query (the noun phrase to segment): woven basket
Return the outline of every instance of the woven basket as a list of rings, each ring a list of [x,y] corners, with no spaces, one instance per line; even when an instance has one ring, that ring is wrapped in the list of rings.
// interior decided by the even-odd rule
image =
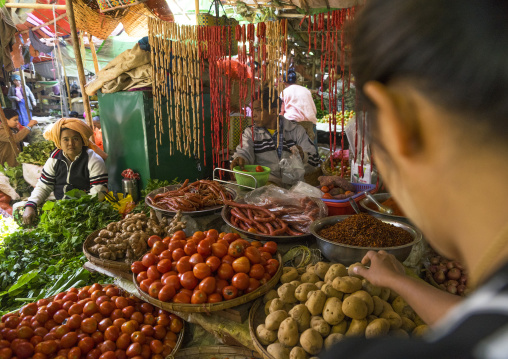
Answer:
[[[248,323],[249,327],[249,331],[251,335],[254,346],[258,352],[258,353],[262,355],[263,359],[276,359],[268,353],[266,349],[259,341],[256,334],[256,329],[259,324],[264,324],[266,316],[264,312],[264,305],[263,300],[264,299],[260,298],[253,304],[249,312]]]
[[[74,10],[77,30],[84,31],[100,39],[106,39],[114,30],[118,25],[120,23],[121,17],[115,17],[111,15],[100,14],[84,3],[84,0],[73,0]]]
[[[137,289],[141,299],[157,307],[165,310],[171,312],[200,313],[202,312],[207,313],[223,310],[241,305],[251,301],[263,295],[271,289],[276,286],[282,274],[282,258],[279,252],[277,254],[277,259],[280,264],[278,269],[274,276],[269,281],[252,292],[233,299],[215,303],[192,304],[182,303],[170,303],[161,301],[153,298],[141,289],[136,279],[136,275],[133,273],[133,282]]]
[[[186,348],[179,351],[174,357],[174,359],[210,359],[214,358],[219,359],[260,359],[262,358],[258,353],[243,347],[239,347],[222,345],[215,346],[210,346],[198,347]]]
[[[86,258],[92,263],[98,266],[108,269],[117,270],[123,272],[130,272],[130,264],[123,262],[108,260],[104,260],[97,257],[90,253],[88,249],[90,247],[94,244],[93,240],[97,237],[100,230],[96,230],[88,236],[83,244],[83,252]]]
[[[122,18],[121,22],[127,34],[131,37],[142,37],[148,35],[148,21],[149,17],[156,17],[145,4],[139,4],[130,8],[126,15]]]
[[[135,6],[145,1],[146,0],[97,0],[98,5],[101,13],[107,12],[116,9],[124,8],[128,7]]]

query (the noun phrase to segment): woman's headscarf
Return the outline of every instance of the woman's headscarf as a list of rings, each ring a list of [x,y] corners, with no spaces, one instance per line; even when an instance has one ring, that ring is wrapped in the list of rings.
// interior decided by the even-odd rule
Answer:
[[[11,75],[11,79],[12,81],[16,80],[21,81],[21,77],[17,74],[13,74]]]
[[[55,123],[52,128],[44,133],[44,138],[54,142],[57,148],[61,149],[60,141],[61,133],[62,129],[70,129],[75,131],[79,133],[82,137],[84,146],[89,146],[89,139],[93,134],[93,130],[86,124],[82,121],[78,119],[70,118],[62,118]]]

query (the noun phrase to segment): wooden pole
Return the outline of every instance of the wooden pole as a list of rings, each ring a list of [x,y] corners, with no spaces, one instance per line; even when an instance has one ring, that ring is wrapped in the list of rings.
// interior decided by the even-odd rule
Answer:
[[[25,82],[24,71],[20,68],[19,74],[20,74],[21,81],[22,93],[24,98],[25,104],[25,106],[27,113],[29,121],[31,121],[32,120],[30,108],[29,110],[29,104],[28,100],[29,100],[25,90],[26,86]]]
[[[4,97],[2,92],[0,88],[0,97],[1,107],[6,107],[6,105]]]
[[[68,103],[69,108],[69,112],[72,111],[72,102],[70,96],[70,87],[68,77],[67,77],[65,65],[63,60],[63,56],[62,56],[60,47],[58,41],[57,42],[57,48],[60,61],[62,65],[65,82],[67,91],[66,92],[67,97],[66,100]]]
[[[66,10],[66,6],[64,5],[39,4],[37,3],[6,3],[5,6],[7,8],[16,8],[35,9],[39,9],[54,10],[52,9],[59,10]]]
[[[99,71],[99,66],[96,52],[94,44],[92,39],[92,35],[90,34],[88,34],[89,44],[92,55],[93,62],[95,70],[95,74],[97,75]]]
[[[0,108],[0,119],[2,123],[4,129],[8,136],[10,144],[16,156],[18,155],[20,151],[14,140],[14,138],[11,130],[9,126],[8,127],[7,119],[2,108]],[[0,164],[2,166],[3,168],[3,164]]]
[[[311,84],[311,88],[314,90],[316,86],[316,63],[313,59],[312,69],[312,73],[313,75]]]
[[[90,105],[89,98],[85,90],[85,76],[84,69],[79,46],[79,41],[76,26],[72,0],[66,0],[66,5],[68,20],[70,27],[77,68],[79,81],[82,94],[83,102],[85,110],[87,123],[93,130],[93,124]],[[93,141],[93,137],[92,135],[91,141]]]
[[[195,0],[195,9],[196,25],[200,24],[199,23],[198,19],[199,17],[199,0]]]

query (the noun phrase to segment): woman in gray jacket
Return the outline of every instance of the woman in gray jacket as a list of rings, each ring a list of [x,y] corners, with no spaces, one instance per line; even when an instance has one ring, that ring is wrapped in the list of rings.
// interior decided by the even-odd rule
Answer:
[[[36,100],[34,96],[29,87],[25,84],[25,91],[26,97],[28,101],[28,105],[30,112],[30,116],[28,116],[23,95],[23,92],[21,84],[21,79],[19,75],[15,74],[10,77],[14,84],[15,85],[10,87],[8,93],[8,97],[11,101],[12,105],[12,109],[16,110],[19,116],[19,123],[23,126],[27,126],[32,116],[31,112],[33,108],[36,104]]]

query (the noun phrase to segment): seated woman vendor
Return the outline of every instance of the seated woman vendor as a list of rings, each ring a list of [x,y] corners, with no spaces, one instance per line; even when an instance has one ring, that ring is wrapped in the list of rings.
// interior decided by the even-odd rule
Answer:
[[[87,192],[92,195],[98,194],[107,189],[108,176],[105,164],[102,158],[89,147],[89,139],[93,134],[93,130],[81,120],[76,119],[62,118],[54,124],[52,129],[43,134],[45,138],[54,142],[57,148],[53,151],[43,167],[42,174],[25,207],[23,218],[24,223],[30,224],[35,216],[35,209],[45,201],[53,191],[56,199],[63,199],[66,192],[76,188]]]
[[[277,129],[277,120],[279,112],[279,108],[276,97],[270,104],[269,88],[265,88],[261,98],[253,102],[252,107],[252,113],[254,126],[250,126],[245,129],[242,135],[241,143],[237,146],[234,158],[231,164],[231,168],[238,166],[242,167],[248,164],[255,164],[271,168],[270,181],[279,183],[282,176],[281,169],[279,163],[282,158],[288,158],[291,154],[291,148],[295,145],[305,166],[306,172],[312,172],[319,164],[319,159],[316,148],[303,127],[293,122],[289,121],[282,116],[279,116],[279,129]]]

